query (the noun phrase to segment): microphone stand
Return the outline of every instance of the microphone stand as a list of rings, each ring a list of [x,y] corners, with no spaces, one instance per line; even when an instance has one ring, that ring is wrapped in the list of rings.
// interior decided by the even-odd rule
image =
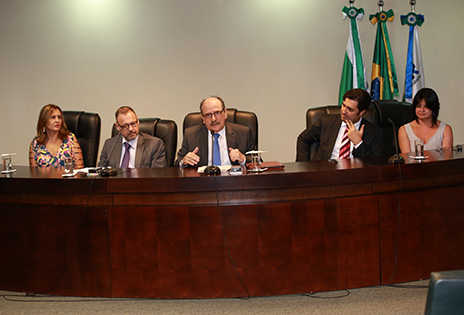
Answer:
[[[211,133],[212,137],[211,156],[211,165],[209,165],[205,168],[204,173],[208,175],[219,175],[221,172],[220,168],[212,163],[214,163],[214,132],[212,129]]]
[[[396,154],[395,154],[389,158],[388,163],[391,164],[404,164],[405,162],[404,158],[400,155],[399,154],[397,138],[396,133],[396,128],[394,122],[391,120],[393,119],[388,118],[387,121],[391,123],[393,127],[393,132]]]
[[[117,175],[117,171],[110,166],[108,166],[109,159],[117,142],[119,139],[121,133],[119,130],[118,133],[114,142],[107,156],[104,166],[100,171],[99,175],[103,177],[106,177],[113,176]]]

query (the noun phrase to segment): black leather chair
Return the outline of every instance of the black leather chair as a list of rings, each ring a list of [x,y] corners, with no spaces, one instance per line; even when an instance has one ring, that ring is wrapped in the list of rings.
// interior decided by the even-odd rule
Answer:
[[[445,314],[447,315],[462,314],[464,310],[464,270],[455,270],[449,271],[431,272],[425,311],[425,315],[440,315]]]
[[[246,126],[250,128],[255,139],[256,146],[258,149],[258,120],[256,114],[251,112],[238,110],[234,108],[227,108],[227,121],[230,122],[235,123]],[[200,112],[194,112],[186,115],[183,122],[183,134],[186,128],[194,126],[202,123],[202,117]]]
[[[101,124],[101,117],[96,113],[92,113],[81,111],[63,111],[64,120],[68,128],[77,138],[81,147],[83,155],[84,165],[86,167],[92,167],[96,166],[98,152],[100,140]]]
[[[306,128],[310,128],[315,122],[319,121],[320,117],[325,114],[332,115],[340,115],[340,105],[328,105],[326,106],[312,108],[308,109],[306,113]],[[379,120],[379,116],[375,107],[371,104],[367,111],[362,118],[364,118],[372,123],[377,124]],[[318,148],[319,143],[312,143],[310,150],[310,154],[311,160]]]
[[[177,148],[177,125],[174,121],[170,120],[166,120],[158,118],[139,118],[139,131],[162,139],[164,146],[166,154],[166,163],[168,167],[173,167]],[[113,123],[112,136],[115,136],[118,132],[116,127]]]
[[[378,100],[372,102],[372,106],[376,109],[379,118],[378,122],[378,126],[382,128],[383,139],[382,154],[383,156],[390,157],[396,153],[396,148],[394,134],[398,137],[398,130],[401,126],[410,122],[414,119],[412,108],[412,104],[398,101],[396,100]],[[395,126],[393,126],[389,119],[393,121]]]

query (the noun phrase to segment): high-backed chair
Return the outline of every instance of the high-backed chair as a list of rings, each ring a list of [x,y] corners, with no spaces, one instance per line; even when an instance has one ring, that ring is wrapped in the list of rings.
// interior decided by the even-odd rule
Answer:
[[[462,314],[464,309],[464,270],[453,270],[449,271],[431,272],[425,310],[425,315],[437,315],[448,314],[446,315]]]
[[[412,104],[408,103],[400,102],[396,100],[379,100],[371,102],[375,108],[379,116],[378,125],[382,130],[383,140],[382,151],[382,155],[388,157],[393,155],[396,153],[394,133],[392,124],[389,120],[393,121],[395,126],[395,134],[398,138],[398,130],[401,126],[410,122],[414,119],[412,108]]]
[[[83,156],[84,164],[85,167],[91,167],[96,166],[98,152],[100,140],[101,124],[101,117],[96,113],[92,113],[81,111],[63,111],[64,120],[68,128],[77,138],[81,147]]]
[[[238,110],[234,108],[227,108],[227,121],[230,122],[235,123],[246,126],[250,128],[255,139],[255,144],[258,149],[258,120],[256,114],[252,112]],[[194,112],[186,115],[183,122],[183,134],[186,128],[194,126],[202,123],[202,117],[200,112]]]
[[[328,105],[326,106],[312,108],[308,109],[306,113],[306,128],[310,128],[315,122],[319,121],[320,117],[325,114],[332,115],[340,115],[340,105]],[[371,104],[367,111],[362,117],[374,124],[378,124],[379,118],[378,114],[375,107]],[[310,150],[310,159],[312,159],[319,146],[319,143],[312,143]]]
[[[166,156],[166,163],[168,167],[172,167],[174,164],[177,146],[177,125],[174,121],[170,120],[166,120],[158,118],[139,118],[139,131],[162,139],[164,145]],[[115,125],[113,124],[112,132],[112,136],[116,135],[118,131]]]

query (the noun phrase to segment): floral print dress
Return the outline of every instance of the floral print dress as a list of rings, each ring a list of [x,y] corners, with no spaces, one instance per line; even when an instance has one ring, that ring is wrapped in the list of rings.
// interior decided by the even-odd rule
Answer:
[[[77,153],[81,154],[81,150],[76,137],[71,132],[67,138],[63,140],[60,147],[55,156],[53,156],[47,148],[45,144],[37,144],[37,137],[34,138],[31,144],[31,146],[33,157],[39,167],[55,167],[64,166],[64,158],[72,156],[74,157]],[[76,164],[76,161],[73,162]]]

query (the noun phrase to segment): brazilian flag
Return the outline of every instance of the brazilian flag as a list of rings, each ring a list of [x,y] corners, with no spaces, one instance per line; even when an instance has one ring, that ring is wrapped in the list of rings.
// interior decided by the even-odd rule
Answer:
[[[386,22],[392,22],[394,18],[394,12],[390,9],[388,12],[382,11],[370,16],[370,20],[374,26],[377,22],[377,30],[374,51],[372,70],[371,96],[373,100],[388,99],[392,99],[396,96],[398,96],[398,85],[394,61],[389,38]]]

